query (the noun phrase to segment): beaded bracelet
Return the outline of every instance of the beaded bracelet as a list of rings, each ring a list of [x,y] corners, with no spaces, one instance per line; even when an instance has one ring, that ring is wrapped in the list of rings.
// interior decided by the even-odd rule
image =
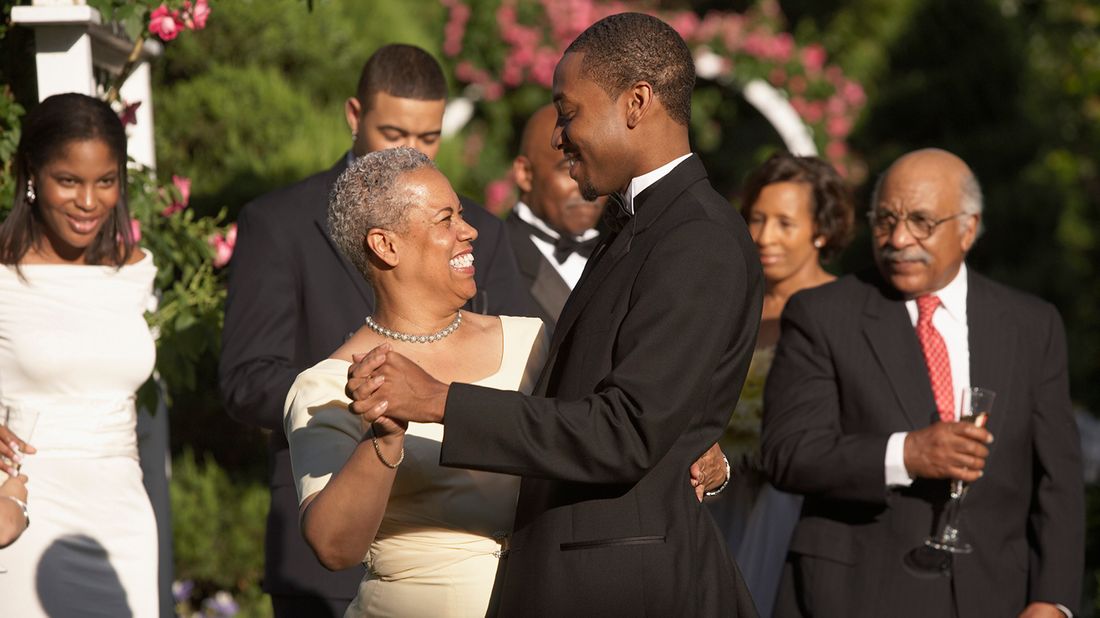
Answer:
[[[372,423],[371,439],[374,449],[379,460],[386,466],[391,469],[396,469],[403,461],[405,457],[405,448],[402,446],[400,455],[396,463],[390,463],[383,455],[378,441],[374,433],[373,425]]]
[[[705,491],[704,495],[708,497],[718,496],[727,486],[731,478],[731,469],[727,458],[723,453],[723,457],[726,473],[726,479],[718,488],[712,491]]]
[[[14,502],[18,505],[22,512],[25,522],[25,528],[29,527],[30,521],[27,504],[22,500],[13,496],[8,496],[0,496],[0,498],[6,498]]]

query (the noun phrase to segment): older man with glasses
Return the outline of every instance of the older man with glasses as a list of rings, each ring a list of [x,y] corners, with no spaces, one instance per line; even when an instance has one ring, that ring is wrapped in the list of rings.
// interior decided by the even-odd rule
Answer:
[[[1082,472],[1078,437],[1071,410],[1064,329],[1056,308],[1042,300],[1000,285],[966,268],[965,259],[978,235],[982,211],[981,188],[968,166],[952,153],[933,149],[912,152],[893,164],[875,187],[870,218],[876,269],[794,295],[784,311],[781,337],[766,389],[763,440],[764,464],[778,489],[806,496],[801,516],[790,547],[775,616],[1070,616],[1080,597],[1084,537]],[[954,480],[971,483],[957,532],[972,546],[972,553],[939,555],[932,570],[911,557],[943,523],[943,512]],[[996,391],[996,404],[985,427],[958,422],[962,390],[972,386]]]

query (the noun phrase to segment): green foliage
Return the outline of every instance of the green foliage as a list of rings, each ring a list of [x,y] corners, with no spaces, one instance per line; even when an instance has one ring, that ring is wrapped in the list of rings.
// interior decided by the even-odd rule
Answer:
[[[242,0],[218,3],[206,28],[170,42],[154,71],[157,124],[157,158],[162,166],[193,178],[193,203],[200,213],[211,214],[228,205],[231,220],[243,204],[261,194],[331,166],[351,144],[342,105],[355,90],[362,64],[377,47],[390,42],[414,43],[436,54],[443,9],[433,0],[360,2],[355,0],[328,0],[315,3],[311,11],[302,0]]]
[[[157,310],[149,314],[148,320],[157,338],[157,373],[167,384],[166,394],[170,406],[173,392],[191,392],[197,388],[196,369],[205,358],[215,358],[219,349],[225,291],[222,273],[215,270],[210,239],[222,233],[220,225],[224,211],[213,217],[200,217],[192,210],[186,208],[168,216],[165,209],[181,198],[176,188],[159,187],[149,170],[136,169],[129,172],[128,200],[132,218],[140,224],[142,245],[152,252],[158,270],[155,283],[159,298]],[[149,399],[154,393],[151,382],[141,392],[142,403],[150,409],[157,409]]]
[[[221,590],[231,592],[246,611],[244,615],[263,615],[267,607],[258,588],[263,566],[263,540],[268,504],[267,486],[259,482],[233,482],[223,469],[209,459],[197,459],[192,450],[188,448],[174,460],[170,490],[172,513],[176,579],[195,582],[192,599],[206,598]]]
[[[20,136],[20,119],[24,112],[22,106],[15,102],[10,89],[6,84],[0,90],[0,221],[5,218],[13,203],[15,193],[13,170],[14,155],[17,148]]]

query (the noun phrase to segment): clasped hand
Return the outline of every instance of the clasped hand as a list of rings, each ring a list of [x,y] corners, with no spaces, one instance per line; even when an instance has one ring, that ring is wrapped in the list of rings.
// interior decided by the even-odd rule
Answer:
[[[402,424],[409,422],[442,422],[448,389],[447,385],[435,379],[414,362],[393,350],[389,344],[382,344],[366,354],[355,354],[348,372],[346,394],[352,401],[348,407],[352,413],[360,416],[366,424],[388,419]]]
[[[915,478],[952,479],[973,482],[980,478],[989,453],[988,445],[993,442],[993,436],[988,430],[970,423],[954,422],[937,422],[925,428],[911,432],[906,437],[904,447],[904,464],[910,476]]]
[[[36,452],[35,448],[27,443],[4,425],[0,425],[0,470],[10,476],[18,476],[18,468],[22,461],[24,454],[32,454]]]

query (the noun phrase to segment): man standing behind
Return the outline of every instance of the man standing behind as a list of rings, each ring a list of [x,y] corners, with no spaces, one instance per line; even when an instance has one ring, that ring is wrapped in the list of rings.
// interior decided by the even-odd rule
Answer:
[[[968,271],[964,261],[978,234],[982,205],[980,186],[964,161],[946,151],[929,149],[907,154],[892,165],[874,191],[870,221],[877,269],[793,295],[782,316],[782,334],[766,387],[763,444],[764,464],[778,489],[806,495],[801,518],[792,539],[775,616],[1065,616],[1079,601],[1084,545],[1082,472],[1078,437],[1069,398],[1064,328],[1056,310],[1049,304]],[[951,478],[972,483],[962,507],[959,537],[974,548],[971,554],[937,556],[950,575],[922,573],[908,556],[927,538],[939,528]],[[970,386],[992,389],[997,394],[986,428],[957,422],[961,390]]]
[[[219,376],[226,407],[233,419],[270,430],[271,503],[266,534],[264,589],[271,595],[275,616],[341,616],[356,592],[363,571],[359,568],[333,573],[323,568],[300,536],[298,524],[298,504],[283,423],[284,398],[298,373],[330,355],[373,311],[373,293],[358,271],[339,253],[327,230],[327,205],[331,187],[352,157],[395,146],[411,146],[433,158],[439,149],[447,83],[439,65],[427,52],[409,45],[389,45],[378,49],[364,65],[356,95],[346,102],[346,118],[353,137],[352,149],[330,169],[247,204],[238,218],[238,241],[231,269]],[[468,309],[493,314],[525,315],[530,313],[502,222],[471,201],[463,200],[464,215],[480,234],[474,249],[478,295]]]
[[[383,414],[396,419],[446,423],[440,461],[442,465],[523,475],[514,530],[499,587],[501,616],[755,616],[754,605],[712,519],[684,478],[684,470],[722,434],[746,374],[760,318],[763,284],[756,252],[741,216],[710,185],[701,161],[691,153],[688,134],[695,66],[686,44],[670,26],[648,15],[627,13],[610,16],[589,27],[569,47],[555,70],[553,90],[558,119],[554,139],[587,200],[612,193],[623,227],[603,240],[559,318],[548,361],[533,396],[458,383],[440,384],[411,362],[382,346],[353,364],[348,383],[352,411],[373,419]]]
[[[528,121],[522,136],[520,153],[513,161],[513,177],[520,190],[519,200],[505,221],[520,272],[541,318],[551,333],[570,293],[579,280],[586,264],[599,239],[599,233],[594,228],[602,210],[601,202],[587,200],[581,195],[579,187],[569,174],[569,162],[550,144],[558,116],[552,104],[539,109]]]

